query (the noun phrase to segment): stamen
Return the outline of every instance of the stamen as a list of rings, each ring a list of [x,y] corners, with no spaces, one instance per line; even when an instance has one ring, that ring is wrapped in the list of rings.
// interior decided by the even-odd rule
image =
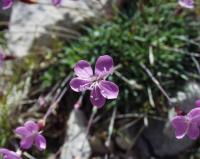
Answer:
[[[105,66],[104,68],[104,72],[107,72],[107,70]]]

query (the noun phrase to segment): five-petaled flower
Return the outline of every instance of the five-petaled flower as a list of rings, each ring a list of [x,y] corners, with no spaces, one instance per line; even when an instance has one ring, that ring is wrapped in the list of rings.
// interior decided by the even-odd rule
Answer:
[[[0,148],[0,153],[3,157],[3,159],[21,159],[21,157],[15,152],[4,148]]]
[[[178,115],[173,118],[171,122],[172,122],[172,125],[175,130],[175,134],[177,139],[182,139],[186,134],[190,139],[194,140],[198,138],[199,134],[200,117],[200,108],[193,108],[188,114],[184,116],[182,115]]]
[[[15,129],[15,132],[21,139],[20,145],[22,149],[29,149],[33,146],[31,145],[35,145],[37,149],[41,151],[45,149],[46,149],[46,139],[40,134],[39,129],[39,125],[32,121],[28,121],[23,125],[25,126],[21,126]]]
[[[180,6],[185,7],[183,8],[193,9],[194,7],[194,1],[192,0],[179,0],[178,2]]]
[[[91,90],[90,96],[90,100],[93,105],[98,107],[102,107],[105,103],[106,99],[116,99],[118,95],[119,91],[119,89],[117,85],[112,82],[108,81],[106,81],[106,79],[113,71],[114,70],[113,61],[112,57],[111,57],[107,55],[103,55],[105,56],[101,56],[97,59],[94,74],[91,66],[88,62],[84,60],[80,60],[75,66],[74,70],[75,74],[78,77],[73,78],[70,82],[70,87],[76,92],[82,92],[87,90]]]

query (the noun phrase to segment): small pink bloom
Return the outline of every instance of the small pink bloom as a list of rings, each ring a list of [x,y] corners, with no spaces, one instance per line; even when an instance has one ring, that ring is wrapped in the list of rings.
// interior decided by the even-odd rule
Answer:
[[[100,56],[97,60],[94,73],[93,72],[91,65],[86,61],[82,60],[77,63],[74,69],[76,77],[74,78],[70,81],[70,88],[76,92],[83,92],[87,90],[91,90],[90,96],[90,100],[93,105],[98,107],[102,107],[105,103],[106,99],[116,99],[118,95],[119,91],[119,89],[117,85],[112,82],[108,81],[106,81],[106,78],[112,73],[114,68],[113,63],[113,58],[107,55],[103,55],[105,56]]]
[[[13,0],[2,0],[3,6],[4,11],[5,10],[10,8],[10,6],[11,8],[13,4]]]
[[[180,6],[185,7],[183,8],[193,9],[194,7],[194,1],[192,0],[179,0],[178,2]]]
[[[61,4],[61,1],[63,0],[52,0],[52,4],[57,7],[58,6],[62,5]]]
[[[3,159],[21,159],[21,158],[16,152],[12,151],[9,150],[4,148],[0,148],[0,153],[3,157]]]
[[[29,149],[33,146],[31,145],[35,145],[37,149],[41,151],[45,149],[46,149],[46,139],[40,134],[39,129],[39,125],[32,121],[28,121],[23,125],[25,126],[21,126],[15,129],[15,133],[19,136],[20,136],[21,140],[20,144],[21,148],[25,149]]]
[[[172,125],[175,130],[175,134],[177,139],[182,139],[186,134],[190,139],[194,140],[198,138],[199,137],[199,133],[200,117],[200,108],[194,108],[186,115],[185,116],[181,115],[175,116],[172,120]]]

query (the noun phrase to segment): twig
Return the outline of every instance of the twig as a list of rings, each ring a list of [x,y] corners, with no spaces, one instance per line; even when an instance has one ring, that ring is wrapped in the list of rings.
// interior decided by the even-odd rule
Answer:
[[[163,46],[162,48],[161,46],[161,49],[174,52],[177,53],[178,53],[190,56],[192,55],[192,56],[200,58],[200,54],[196,52],[189,52],[181,49],[173,48],[167,46]]]
[[[131,118],[144,118],[146,116],[149,118],[156,120],[162,121],[166,121],[166,119],[161,117],[156,116],[152,116],[145,114],[131,113],[127,114],[120,114],[116,116],[116,119],[120,119]]]
[[[154,109],[155,107],[155,103],[153,98],[152,91],[150,87],[148,87],[147,90],[150,104]]]
[[[58,97],[63,87],[65,87],[67,83],[70,79],[72,77],[72,73],[70,73],[63,81],[60,85],[60,88],[56,90],[56,94],[53,98],[52,102],[50,103],[54,103]]]
[[[150,70],[143,64],[141,62],[140,66],[144,69],[151,79],[163,94],[167,99],[169,102],[170,103],[171,103],[171,99],[167,93],[160,84],[158,80],[154,77]]]
[[[132,82],[120,73],[121,72],[115,71],[114,74],[126,83],[131,86],[132,89],[136,89],[141,90],[142,88],[141,84],[140,86],[134,79]]]
[[[74,108],[77,109],[79,109],[81,107],[83,98],[85,93],[84,91],[80,96],[76,103],[74,104]]]
[[[64,80],[61,85],[61,87],[64,87],[62,91],[61,90],[60,88],[57,93],[57,94],[53,100],[51,105],[47,111],[43,118],[43,119],[45,122],[47,118],[53,111],[54,110],[55,110],[59,102],[62,98],[68,89],[69,88],[65,86],[66,84],[70,79],[72,75],[71,72]]]
[[[175,36],[176,39],[181,40],[188,43],[198,46],[200,49],[200,44],[194,40],[188,39],[187,37],[183,36]]]
[[[30,153],[24,152],[23,151],[23,155],[27,157],[29,159],[36,159],[36,158],[29,154]]]
[[[92,113],[90,116],[90,118],[87,125],[86,132],[86,139],[88,136],[93,122],[94,117],[97,112],[97,107],[95,106],[93,106]],[[82,144],[82,146],[80,150],[82,153],[86,140],[84,140]]]
[[[118,130],[118,131],[122,131],[129,128],[130,127],[132,127],[134,125],[144,117],[141,117],[136,119],[131,122],[130,122],[119,129]]]
[[[55,110],[59,102],[62,98],[65,93],[66,93],[67,89],[67,87],[65,87],[58,97],[57,99],[49,108],[43,119],[44,119],[45,122],[47,118],[54,110]]]
[[[97,112],[97,107],[93,106],[92,113],[90,116],[90,118],[88,122],[86,131],[87,137],[88,135],[93,122],[94,117]]]
[[[20,103],[18,104],[21,105],[32,104],[38,101],[35,99],[32,100],[27,100],[23,101]]]
[[[105,143],[105,144],[108,148],[110,145],[111,137],[113,132],[115,117],[116,119],[117,107],[115,107],[113,111],[111,119],[108,130],[108,137]]]
[[[133,140],[133,141],[127,151],[127,155],[135,145],[136,142],[139,137],[145,128],[144,124],[140,129],[137,134]]]
[[[194,56],[191,56],[191,58],[195,64],[198,72],[200,75],[200,66],[198,62]]]

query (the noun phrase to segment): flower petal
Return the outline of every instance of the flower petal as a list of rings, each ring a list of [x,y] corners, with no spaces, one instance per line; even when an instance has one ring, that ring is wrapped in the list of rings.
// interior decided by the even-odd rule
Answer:
[[[93,71],[90,64],[86,61],[85,60],[81,60],[75,65],[74,69],[75,73],[78,77],[89,79],[87,78],[91,78],[92,75],[93,77]]]
[[[193,9],[194,7],[194,1],[192,0],[179,0],[178,2],[180,6],[185,7],[183,8]]]
[[[0,148],[0,154],[8,154],[10,150],[4,148]]]
[[[27,129],[28,130],[32,132],[38,132],[39,131],[39,127],[38,124],[33,121],[27,121],[24,125]]]
[[[172,121],[172,125],[175,130],[175,134],[177,139],[181,139],[182,138],[186,135],[188,126],[188,124],[185,117],[183,116],[176,116],[172,119],[171,123]]]
[[[194,140],[198,138],[199,136],[199,128],[197,123],[195,122],[196,123],[191,123],[188,129],[188,130],[187,134],[190,139]]]
[[[104,77],[105,76],[110,75],[108,74],[112,73],[113,69],[113,60],[111,56],[105,55],[104,56],[100,56],[97,60],[95,68],[95,75]]]
[[[86,90],[89,89],[89,88],[91,84],[92,83],[88,80],[84,80],[79,78],[73,78],[70,82],[70,86],[73,91],[77,92],[81,92]]]
[[[199,99],[195,101],[195,105],[196,107],[200,107],[200,99]]]
[[[105,99],[100,92],[100,89],[97,87],[95,87],[91,92],[90,96],[90,100],[93,105],[94,106],[98,106],[96,107],[101,108],[105,103]]]
[[[195,108],[190,111],[187,116],[188,116],[191,121],[194,122],[198,122],[200,125],[200,108],[198,107],[199,108]]]
[[[31,135],[31,131],[27,130],[27,128],[22,126],[21,127],[17,127],[15,130],[16,135],[20,136],[22,138],[26,137],[30,135]]]
[[[57,7],[60,6],[61,2],[61,0],[52,0],[52,4]]]
[[[21,159],[21,158],[16,152],[12,151],[9,150],[4,148],[0,148],[0,155],[1,153],[4,157],[4,159]]]
[[[21,158],[16,152],[12,151],[11,150],[7,156],[7,158],[5,158],[5,159],[9,158],[7,159],[21,159]]]
[[[108,81],[102,80],[99,84],[99,86],[101,93],[103,96],[104,97],[108,99],[116,99],[119,93],[119,89],[117,85],[115,83]]]
[[[13,4],[13,0],[3,0],[3,9],[5,10],[10,8]]]
[[[35,137],[35,142],[34,143],[37,148],[37,149],[41,151],[46,149],[46,139],[44,138],[45,137],[39,134]]]
[[[29,137],[23,138],[20,143],[21,148],[26,150],[31,148],[33,144],[34,138],[35,137],[31,136]]]

